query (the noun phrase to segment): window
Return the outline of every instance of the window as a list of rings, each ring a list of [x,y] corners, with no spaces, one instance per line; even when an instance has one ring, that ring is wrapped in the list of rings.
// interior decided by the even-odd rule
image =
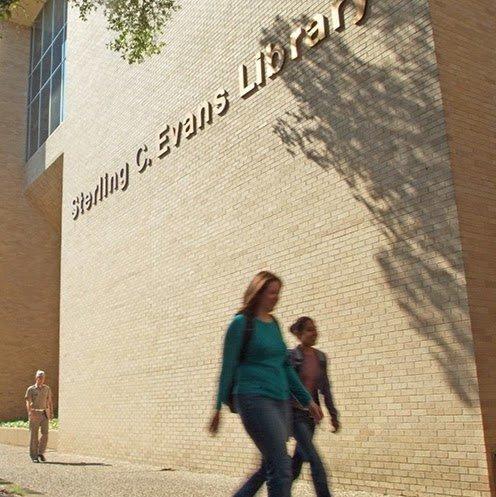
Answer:
[[[43,8],[36,19],[31,31],[31,58],[29,74],[27,146],[26,155],[28,160],[59,125],[63,118],[65,55],[67,9],[66,0],[47,0]]]

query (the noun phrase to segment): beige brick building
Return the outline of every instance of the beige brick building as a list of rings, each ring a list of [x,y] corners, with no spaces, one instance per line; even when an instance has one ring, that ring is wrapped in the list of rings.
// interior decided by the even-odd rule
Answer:
[[[60,293],[60,217],[61,183],[51,182],[58,167],[41,175],[26,188],[25,177],[26,98],[30,32],[25,26],[5,24],[0,26],[0,154],[0,352],[0,420],[16,419],[26,416],[24,397],[25,389],[33,383],[36,369],[45,369],[48,382],[56,395],[58,382],[59,299]]]
[[[49,92],[42,73],[38,97],[31,81],[37,74],[28,28],[38,16],[35,8],[16,24],[2,25],[0,89],[1,261],[0,346],[12,360],[1,363],[1,418],[11,416],[22,403],[22,391],[43,356],[53,377],[60,367],[60,445],[63,450],[157,463],[166,467],[244,475],[255,463],[257,457],[236,416],[225,413],[220,436],[212,440],[204,430],[213,406],[224,330],[252,274],[267,267],[286,281],[277,315],[286,327],[301,313],[315,317],[321,334],[319,346],[330,355],[333,385],[344,428],[338,436],[322,427],[316,438],[337,489],[362,489],[390,495],[487,497],[494,494],[493,454],[496,450],[495,301],[496,295],[495,160],[495,7],[492,1],[368,0],[365,15],[357,25],[354,1],[345,2],[343,19],[330,1],[185,1],[168,26],[163,53],[132,67],[104,47],[111,38],[99,13],[83,23],[70,8],[61,32],[68,40],[59,65],[56,10],[61,0],[52,0],[52,38],[40,42],[52,55]],[[51,101],[44,115],[43,101]]]

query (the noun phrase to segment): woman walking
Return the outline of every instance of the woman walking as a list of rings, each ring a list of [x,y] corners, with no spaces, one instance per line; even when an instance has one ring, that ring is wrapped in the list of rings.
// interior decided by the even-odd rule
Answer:
[[[323,395],[326,406],[329,413],[334,432],[338,431],[340,427],[337,411],[334,404],[327,372],[327,358],[323,352],[314,348],[318,335],[316,325],[311,318],[305,316],[299,318],[289,329],[299,339],[300,345],[290,351],[292,364],[315,402],[319,404],[319,392]],[[310,464],[312,477],[317,497],[332,497],[328,485],[326,472],[320,456],[313,443],[313,437],[315,430],[315,422],[308,410],[298,402],[293,401],[293,435],[297,442],[292,462],[293,479],[298,478],[303,462],[307,460]]]
[[[228,404],[232,393],[236,409],[248,434],[262,454],[262,464],[257,473],[244,484],[234,497],[246,497],[254,495],[260,486],[259,479],[261,474],[266,476],[269,497],[290,497],[292,480],[291,461],[286,448],[286,442],[289,436],[291,410],[289,401],[290,395],[294,396],[302,406],[306,407],[317,422],[322,418],[322,412],[303,385],[288,360],[286,347],[278,324],[271,313],[277,304],[282,283],[277,276],[264,270],[255,276],[245,292],[242,307],[231,323],[225,336],[222,366],[215,412],[210,423],[210,430],[214,435],[218,431],[220,420],[222,403]]]

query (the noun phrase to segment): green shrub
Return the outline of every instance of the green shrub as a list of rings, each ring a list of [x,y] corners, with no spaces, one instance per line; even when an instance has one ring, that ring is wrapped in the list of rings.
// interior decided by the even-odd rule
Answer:
[[[4,427],[25,428],[29,428],[29,421],[26,419],[18,419],[16,420],[6,421],[0,422],[0,427]],[[59,425],[59,421],[58,418],[54,418],[54,419],[50,421],[50,428],[53,429],[58,429]]]

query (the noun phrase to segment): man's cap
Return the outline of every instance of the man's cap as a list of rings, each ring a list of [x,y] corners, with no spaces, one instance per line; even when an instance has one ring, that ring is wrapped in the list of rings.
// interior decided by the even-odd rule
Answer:
[[[38,377],[45,376],[45,372],[41,370],[38,370],[36,373],[35,377],[37,378]]]

